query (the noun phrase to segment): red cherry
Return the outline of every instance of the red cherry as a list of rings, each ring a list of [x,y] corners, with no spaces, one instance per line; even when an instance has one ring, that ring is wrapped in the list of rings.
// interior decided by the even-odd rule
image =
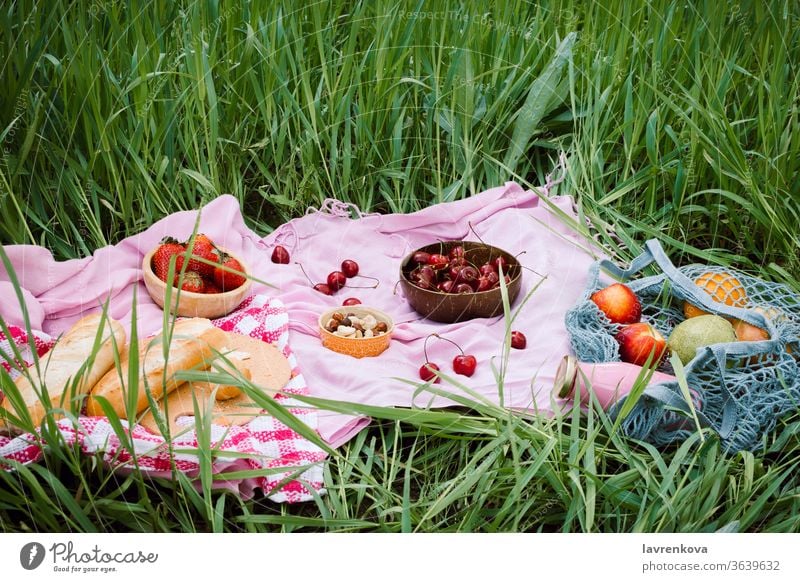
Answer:
[[[344,300],[342,304],[344,306],[349,306],[358,305],[362,303],[358,298],[351,297]]]
[[[511,331],[511,346],[512,348],[521,350],[526,348],[527,342],[525,335],[521,332],[517,331]]]
[[[426,265],[419,269],[418,274],[420,279],[424,279],[429,283],[434,283],[436,280],[436,273],[431,266]]]
[[[465,250],[463,246],[459,245],[454,247],[449,251],[448,255],[450,259],[463,258],[465,255]]]
[[[435,375],[433,371],[438,371],[440,370],[439,366],[434,363],[426,362],[419,370],[419,376],[423,381],[427,382],[433,379],[433,383],[440,383],[440,378]]]
[[[452,280],[456,280],[458,277],[460,270],[464,267],[460,266],[456,265],[457,266],[450,266],[450,267],[447,274]]]
[[[495,272],[499,272],[501,266],[503,271],[505,274],[508,270],[508,263],[506,259],[502,256],[497,256],[492,262]]]
[[[475,268],[471,266],[465,266],[460,269],[458,275],[456,279],[453,279],[458,283],[466,283],[471,286],[477,284],[477,280],[479,276],[479,272]]]
[[[437,289],[442,292],[447,293],[451,293],[453,290],[453,281],[449,280],[445,280],[437,285]]]
[[[342,262],[341,266],[341,270],[347,278],[351,278],[356,276],[359,271],[359,266],[357,262],[349,259]]]
[[[469,284],[465,283],[461,283],[457,285],[456,284],[454,291],[455,293],[460,294],[464,294],[471,293],[474,291],[473,289]]]
[[[446,341],[454,345],[459,350],[460,354],[453,359],[453,370],[458,374],[470,377],[474,374],[477,364],[477,359],[472,355],[465,354],[462,348],[455,342],[438,334],[434,333],[426,338],[423,349],[425,355],[426,365],[431,365],[428,361],[427,347],[427,343],[431,338],[435,338]]]
[[[423,251],[418,251],[413,254],[412,261],[420,265],[428,264],[431,254]]]
[[[487,291],[491,289],[493,285],[492,284],[487,277],[481,276],[478,280],[478,284],[475,292],[480,292]]]
[[[439,270],[444,268],[448,266],[449,262],[448,258],[441,254],[431,254],[428,263],[434,270]]]
[[[294,263],[297,264],[306,278],[313,287],[313,289],[323,294],[328,295],[332,295],[333,291],[329,285],[325,283],[320,283],[314,284],[306,272],[302,264],[298,262]],[[330,274],[328,280],[330,283]]]
[[[290,255],[286,248],[280,245],[276,245],[273,250],[271,258],[272,262],[278,264],[288,264],[290,261]]]
[[[419,279],[419,280],[415,282],[415,285],[420,288],[426,290],[432,290],[435,288],[434,284],[424,279]]]
[[[479,267],[479,271],[480,275],[484,276],[488,276],[490,274],[496,274],[496,270],[495,269],[491,264],[487,263],[484,264]]]
[[[334,271],[329,274],[327,278],[327,284],[334,293],[346,285],[346,277],[344,273],[340,271]]]
[[[319,283],[313,286],[314,290],[326,295],[332,295],[332,291],[331,289],[327,284],[323,283]]]
[[[453,369],[455,373],[470,377],[474,374],[477,364],[477,360],[475,356],[462,354],[457,356],[453,360]]]
[[[493,272],[486,276],[487,280],[489,281],[492,286],[499,284],[499,277],[497,273]]]

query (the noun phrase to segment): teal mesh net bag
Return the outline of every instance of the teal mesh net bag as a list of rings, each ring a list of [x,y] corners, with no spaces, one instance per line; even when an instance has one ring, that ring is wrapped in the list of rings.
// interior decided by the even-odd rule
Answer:
[[[622,326],[611,323],[590,299],[593,293],[605,286],[600,280],[600,269],[629,286],[640,299],[643,310],[642,318],[668,337],[676,325],[685,319],[684,302],[705,312],[748,323],[767,332],[769,339],[715,344],[698,349],[694,358],[683,367],[700,424],[716,431],[727,451],[756,450],[762,447],[764,434],[773,429],[779,417],[800,407],[800,296],[785,285],[762,280],[732,269],[694,264],[675,268],[657,240],[648,240],[645,251],[633,261],[628,269],[622,269],[609,261],[599,261],[593,265],[586,290],[575,306],[566,313],[565,320],[573,351],[580,361],[593,363],[620,361],[618,345],[614,337]],[[685,422],[692,412],[676,381],[649,385],[621,426],[627,436],[662,445],[685,439],[695,428],[694,422]],[[655,275],[635,277],[653,263],[659,272]],[[672,375],[673,371],[666,357],[657,369]],[[622,401],[609,411],[616,416]]]

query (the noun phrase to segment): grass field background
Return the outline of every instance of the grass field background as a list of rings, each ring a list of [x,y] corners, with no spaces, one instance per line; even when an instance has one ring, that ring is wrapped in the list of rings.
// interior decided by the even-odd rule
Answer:
[[[657,235],[675,260],[727,263],[800,290],[800,151],[799,112],[800,8],[795,2],[626,2],[622,0],[530,3],[316,2],[301,7],[289,2],[21,0],[0,7],[0,238],[3,243],[41,243],[61,258],[81,257],[139,231],[173,211],[196,208],[221,193],[231,193],[241,201],[251,228],[262,234],[330,196],[353,202],[365,210],[407,213],[441,201],[462,198],[512,179],[528,186],[540,186],[563,150],[567,155],[566,174],[556,193],[573,195],[601,243],[625,261]],[[554,421],[509,416],[505,410],[477,406],[443,413],[424,426],[404,412],[373,413],[377,423],[333,456],[326,469],[328,496],[303,506],[278,506],[266,501],[244,502],[230,495],[197,493],[184,483],[155,483],[108,474],[96,461],[61,452],[14,474],[0,473],[0,526],[1,530],[198,531],[320,530],[377,531],[800,531],[800,415],[785,418],[757,454],[724,455],[713,437],[664,451],[623,439],[602,414]]]

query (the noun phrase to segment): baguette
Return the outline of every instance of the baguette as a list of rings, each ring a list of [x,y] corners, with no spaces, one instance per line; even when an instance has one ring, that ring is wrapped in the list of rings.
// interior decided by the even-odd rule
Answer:
[[[157,404],[163,418],[169,423],[171,434],[177,434],[182,427],[177,424],[178,418],[195,415],[194,406],[196,399],[203,414],[211,414],[213,424],[230,426],[246,424],[262,414],[262,407],[256,404],[250,396],[235,386],[227,386],[206,382],[186,382]],[[236,370],[226,370],[235,376],[241,376],[260,389],[266,394],[273,395],[283,388],[292,377],[291,367],[285,356],[274,346],[251,337],[228,332],[225,347],[222,351]],[[158,435],[159,429],[152,410],[148,410],[139,421],[141,425]],[[211,364],[215,370],[224,370],[228,367],[222,360]],[[169,413],[168,418],[164,417],[165,408]],[[211,401],[212,393],[217,397]]]
[[[208,366],[207,362],[213,359],[215,351],[219,351],[225,346],[226,336],[225,332],[213,326],[209,319],[193,318],[177,321],[174,326],[166,360],[164,356],[163,343],[163,334],[159,334],[140,350],[139,367],[140,365],[135,411],[137,415],[148,406],[148,391],[154,400],[159,400],[182,383],[174,378],[175,372],[193,369],[204,369]],[[94,387],[87,404],[87,414],[95,416],[105,415],[98,398],[105,398],[120,418],[127,418],[126,403],[128,396],[129,357],[121,361],[120,370],[113,369],[106,373]]]
[[[39,426],[50,409],[54,407],[66,408],[75,396],[85,394],[114,366],[114,342],[119,351],[125,351],[126,337],[125,330],[117,321],[99,314],[93,314],[81,319],[60,338],[56,344],[40,361],[41,378],[37,377],[35,368],[30,368],[29,373],[20,376],[14,381],[35,426]],[[10,400],[6,397],[1,404],[0,417],[8,413],[18,416]],[[102,324],[103,328],[99,347],[92,361],[87,359],[93,348]],[[12,431],[15,427],[4,427],[0,418],[0,427]]]
[[[163,421],[165,413],[169,412],[168,422],[172,436],[176,434],[183,428],[176,423],[180,417],[187,416],[195,417],[195,400],[202,414],[212,413],[215,423],[229,405],[228,402],[240,396],[242,392],[238,386],[221,384],[208,381],[191,381],[181,385],[158,403],[158,410]],[[235,376],[240,376],[246,380],[251,380],[250,370],[244,366],[244,362],[249,356],[240,352],[231,352],[225,356],[231,364],[233,369],[221,363],[217,367]],[[140,424],[154,433],[159,434],[159,427],[152,409],[148,409],[139,420]],[[241,421],[225,424],[243,424],[252,419],[252,416]],[[257,413],[261,409],[254,409],[250,407],[249,413]]]

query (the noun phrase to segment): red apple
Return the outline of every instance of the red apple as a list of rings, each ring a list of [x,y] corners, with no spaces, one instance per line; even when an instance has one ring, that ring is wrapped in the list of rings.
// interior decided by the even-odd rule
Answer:
[[[620,356],[623,361],[641,366],[645,365],[650,354],[653,353],[652,365],[657,365],[666,354],[666,340],[652,325],[642,322],[626,325],[615,337],[620,345]]]
[[[632,324],[640,321],[642,310],[641,304],[638,298],[628,286],[617,283],[609,286],[594,293],[590,298],[597,306],[608,318],[612,323],[619,324]]]

